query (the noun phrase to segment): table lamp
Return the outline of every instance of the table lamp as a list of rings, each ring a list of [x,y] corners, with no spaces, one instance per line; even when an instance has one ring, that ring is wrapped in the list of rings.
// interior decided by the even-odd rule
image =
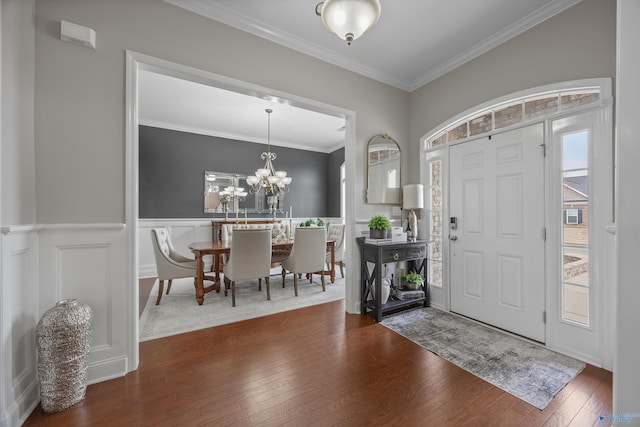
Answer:
[[[410,209],[408,216],[408,228],[407,226],[408,237],[410,241],[416,241],[418,234],[417,218],[414,209],[423,209],[424,205],[423,184],[411,184],[403,186],[403,209]]]

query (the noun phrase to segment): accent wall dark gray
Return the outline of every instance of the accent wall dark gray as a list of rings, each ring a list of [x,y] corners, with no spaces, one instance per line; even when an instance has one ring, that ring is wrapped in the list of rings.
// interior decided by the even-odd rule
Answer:
[[[202,218],[221,217],[221,214],[207,214],[203,213],[204,172],[208,170],[227,173],[250,174],[265,163],[260,158],[267,145],[145,126],[139,126],[139,218]],[[330,154],[273,146],[272,150],[278,156],[274,163],[277,169],[286,170],[293,179],[290,191],[285,197],[284,206],[286,210],[293,205],[293,216],[299,218],[328,217],[340,217],[340,166],[344,161],[344,147]],[[253,195],[249,195],[246,201],[239,206],[248,209],[250,217],[269,217],[269,215],[251,212],[254,206]],[[246,187],[243,179],[242,185]]]

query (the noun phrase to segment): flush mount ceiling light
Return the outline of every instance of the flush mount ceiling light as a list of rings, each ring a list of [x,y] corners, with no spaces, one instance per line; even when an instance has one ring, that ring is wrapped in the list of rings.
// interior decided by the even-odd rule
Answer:
[[[360,37],[365,32],[376,24],[380,16],[381,8],[379,0],[326,0],[316,5],[316,14],[321,17],[322,21],[326,28],[348,43],[350,45],[352,41]]]

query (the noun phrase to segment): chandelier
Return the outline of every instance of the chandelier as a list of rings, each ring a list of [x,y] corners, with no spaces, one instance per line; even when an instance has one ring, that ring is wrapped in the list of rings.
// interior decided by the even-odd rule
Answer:
[[[380,16],[381,8],[379,0],[326,0],[316,5],[316,14],[320,16],[325,27],[342,39],[347,41],[349,46],[353,40],[358,38],[377,23]]]
[[[270,152],[270,116],[273,110],[266,109],[268,116],[268,127],[267,152],[261,153],[261,159],[265,160],[264,168],[260,168],[255,171],[255,175],[251,175],[246,178],[246,181],[249,186],[249,191],[253,194],[259,193],[263,188],[267,196],[279,196],[289,191],[289,185],[292,181],[292,178],[287,176],[287,172],[280,170],[276,171],[273,165],[273,161],[277,158],[277,154]]]

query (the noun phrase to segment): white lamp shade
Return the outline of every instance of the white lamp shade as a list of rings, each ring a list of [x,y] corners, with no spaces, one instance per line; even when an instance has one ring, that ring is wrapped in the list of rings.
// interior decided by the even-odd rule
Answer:
[[[420,209],[424,208],[424,193],[422,184],[412,184],[403,186],[403,209]]]
[[[285,178],[287,176],[287,172],[285,171],[276,171],[275,174],[278,178]]]
[[[381,8],[378,0],[325,0],[321,12],[321,16],[323,23],[328,30],[334,33],[343,40],[347,40],[350,33],[353,40],[359,38],[363,33],[376,24],[380,16]]]
[[[283,177],[280,182],[285,185],[289,185],[292,181],[292,178],[290,177]]]
[[[273,184],[277,184],[280,180],[281,179],[276,176],[268,176],[267,178],[269,182],[269,183]]]
[[[265,177],[270,175],[270,170],[266,168],[256,169],[256,176],[261,177]]]
[[[258,183],[259,182],[259,178],[256,176],[247,176],[246,181],[248,184],[248,185],[252,186]]]

